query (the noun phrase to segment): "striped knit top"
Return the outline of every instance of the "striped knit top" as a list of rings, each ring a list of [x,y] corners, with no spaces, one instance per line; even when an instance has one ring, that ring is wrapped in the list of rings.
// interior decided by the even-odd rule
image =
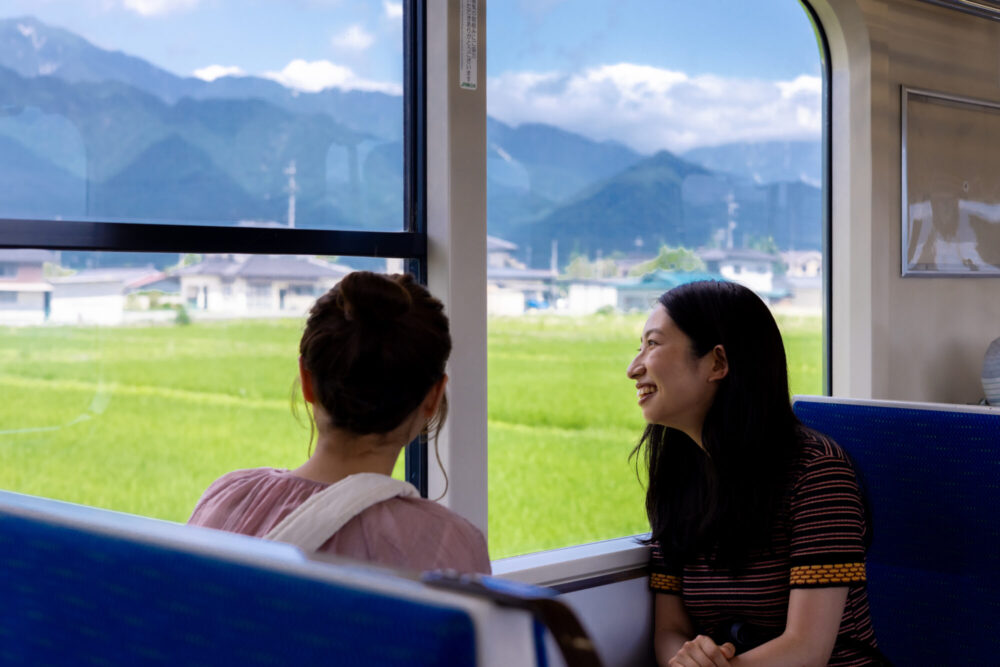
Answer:
[[[706,556],[686,563],[669,563],[657,544],[652,545],[649,587],[656,593],[681,595],[687,612],[697,632],[714,637],[725,636],[726,629],[735,621],[747,623],[774,638],[785,629],[790,588],[847,586],[849,590],[838,637],[829,665],[848,666],[872,664],[869,647],[876,647],[865,586],[865,542],[867,527],[862,498],[852,465],[841,448],[826,437],[803,428],[801,455],[790,471],[788,491],[776,524],[770,549],[753,554],[747,566],[737,574],[728,569],[715,567]]]

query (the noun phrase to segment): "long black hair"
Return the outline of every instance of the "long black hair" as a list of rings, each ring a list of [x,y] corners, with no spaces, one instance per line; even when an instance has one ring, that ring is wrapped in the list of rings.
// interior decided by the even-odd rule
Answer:
[[[693,358],[701,358],[719,344],[725,349],[729,373],[721,380],[704,422],[701,447],[680,430],[649,423],[631,456],[642,455],[649,475],[645,506],[651,527],[651,541],[658,542],[665,556],[680,563],[704,554],[720,565],[739,569],[753,551],[768,548],[770,535],[784,495],[788,473],[798,448],[800,423],[791,410],[785,353],[778,327],[766,305],[752,290],[732,282],[702,281],[679,286],[663,294],[658,301],[678,328],[691,340]]]

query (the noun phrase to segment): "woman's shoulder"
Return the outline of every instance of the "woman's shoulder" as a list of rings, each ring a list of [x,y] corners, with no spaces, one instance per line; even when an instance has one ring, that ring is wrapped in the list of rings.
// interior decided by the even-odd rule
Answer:
[[[797,433],[799,444],[799,458],[801,463],[808,465],[824,460],[843,461],[850,464],[850,458],[840,445],[827,435],[804,426],[799,426]]]
[[[339,540],[345,546],[357,540],[363,540],[374,559],[392,564],[421,570],[447,568],[468,572],[490,572],[490,564],[485,537],[475,525],[455,512],[437,502],[423,498],[397,497],[368,508],[339,531]]]
[[[382,504],[384,510],[394,513],[404,520],[445,527],[449,530],[461,533],[482,536],[481,531],[472,523],[457,513],[438,502],[424,498],[414,497],[396,497]]]
[[[223,475],[210,484],[203,495],[203,498],[224,493],[229,494],[242,492],[256,495],[265,487],[269,492],[279,488],[289,487],[314,486],[318,483],[291,475],[285,470],[270,468],[253,468],[236,470]]]
[[[286,470],[271,468],[255,468],[232,471],[223,475],[210,484],[198,501],[188,523],[214,527],[224,527],[247,533],[247,526],[235,527],[234,521],[245,520],[248,515],[254,515],[257,508],[264,507],[270,512],[276,507],[283,509],[296,506],[325,485],[292,475]]]

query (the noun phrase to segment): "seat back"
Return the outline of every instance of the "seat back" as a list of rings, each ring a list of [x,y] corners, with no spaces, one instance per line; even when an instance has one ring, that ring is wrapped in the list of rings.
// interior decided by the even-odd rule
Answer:
[[[538,635],[530,614],[457,593],[429,589],[418,581],[360,564],[331,564],[308,561],[293,547],[213,530],[184,526],[0,491],[0,661],[5,664],[196,665],[242,664],[255,665],[313,664],[415,666],[536,664]]]
[[[881,650],[898,665],[992,663],[1000,624],[1000,410],[968,406],[834,399],[823,397],[796,397],[792,407],[804,425],[827,434],[845,449],[854,460],[866,487],[873,515],[874,541],[868,555],[868,590],[874,626]]]

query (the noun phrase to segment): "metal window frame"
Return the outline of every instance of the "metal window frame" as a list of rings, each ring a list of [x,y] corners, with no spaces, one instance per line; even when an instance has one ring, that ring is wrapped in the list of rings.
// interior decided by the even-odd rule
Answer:
[[[823,319],[823,338],[822,342],[823,356],[822,390],[825,395],[832,395],[833,369],[833,264],[832,260],[833,250],[832,208],[833,204],[832,181],[833,158],[832,153],[832,127],[833,111],[831,90],[832,82],[832,57],[829,41],[820,18],[810,0],[800,0],[800,4],[807,14],[818,36],[821,48],[822,90],[822,128],[821,132],[822,152],[821,198],[822,204],[822,254],[823,268],[822,281]]]
[[[404,0],[403,33],[404,72],[403,76],[404,134],[404,207],[402,232],[232,227],[207,225],[143,223],[138,221],[25,219],[0,217],[0,248],[29,248],[54,250],[268,254],[314,254],[405,259],[405,270],[413,275],[424,285],[427,281],[425,62],[426,45],[425,0]],[[406,449],[406,477],[426,498],[427,492],[427,446],[425,438],[420,438]]]

